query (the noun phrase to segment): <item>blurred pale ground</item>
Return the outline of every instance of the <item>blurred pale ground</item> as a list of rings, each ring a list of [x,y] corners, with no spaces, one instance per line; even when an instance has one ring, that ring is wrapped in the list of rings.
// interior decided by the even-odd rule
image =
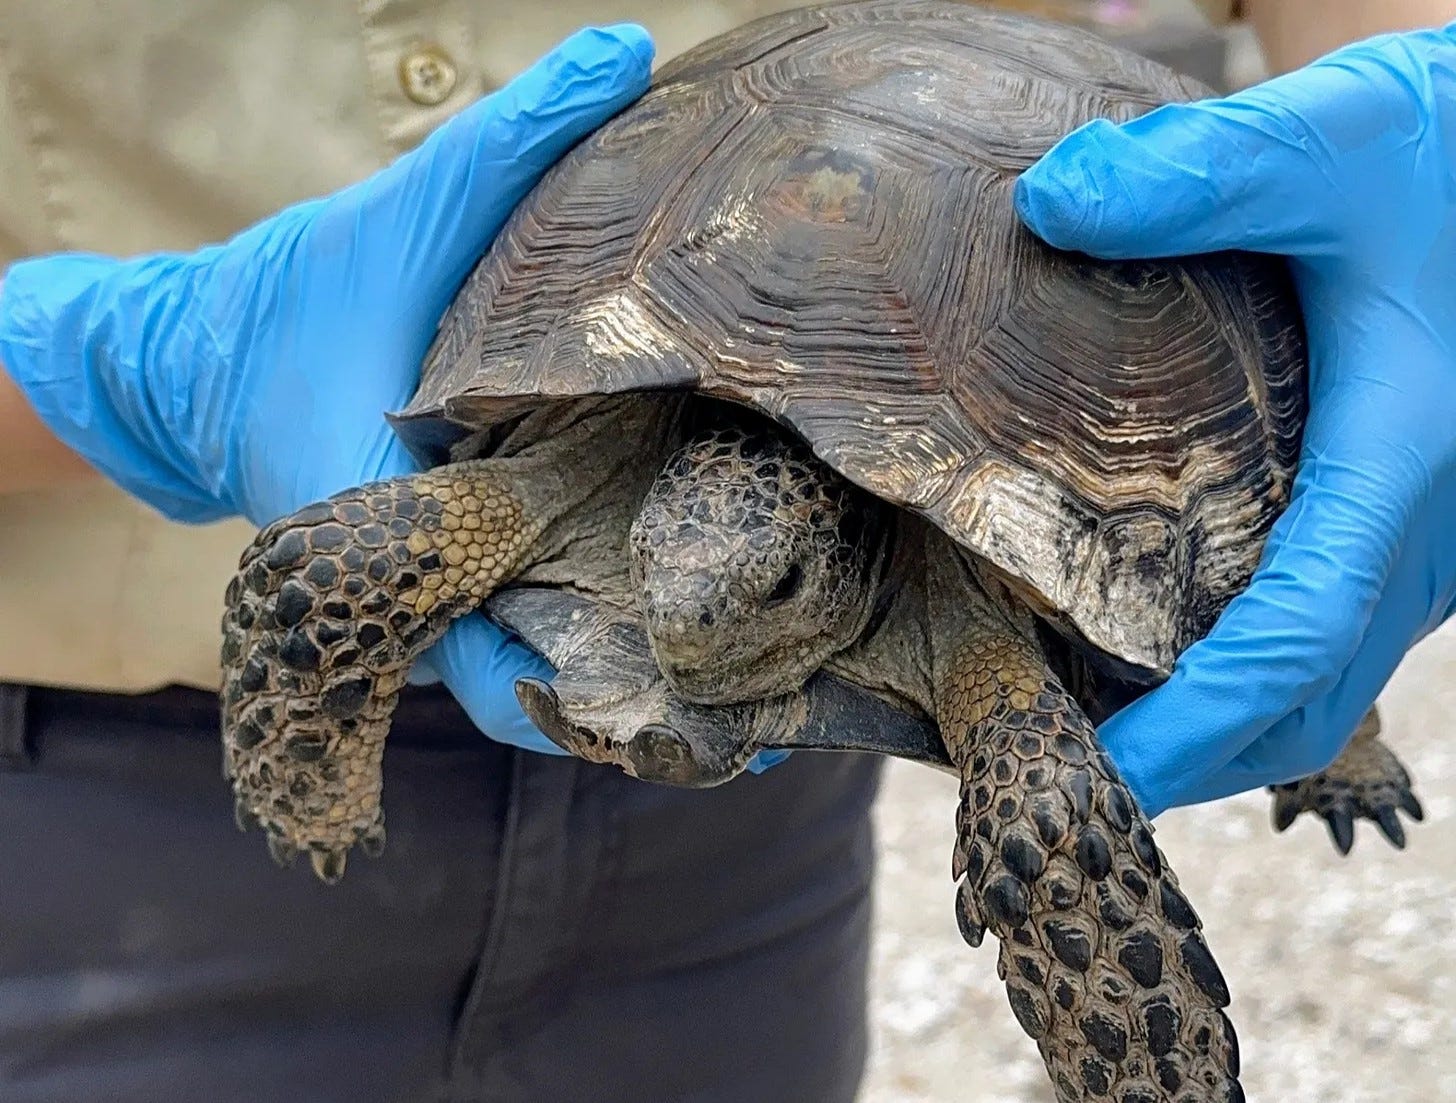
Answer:
[[[1158,841],[1203,920],[1207,937],[1234,994],[1230,1013],[1239,1035],[1249,1103],[1449,1103],[1456,1100],[1456,821],[1456,627],[1450,626],[1410,654],[1381,700],[1386,736],[1412,772],[1427,814],[1425,823],[1408,825],[1409,846],[1398,853],[1368,823],[1360,826],[1352,855],[1342,859],[1330,843],[1323,822],[1305,816],[1281,836],[1270,825],[1270,798],[1264,791],[1165,815],[1156,822]],[[953,916],[950,862],[957,791],[954,779],[922,767],[892,762],[876,813],[881,850],[872,987],[872,1054],[861,1103],[1051,1103],[1053,1098],[1034,1044],[1019,1030],[996,975],[994,939],[975,951],[961,943]],[[1235,86],[1260,76],[1258,49],[1241,35],[1232,44],[1228,75]],[[1161,0],[1168,10],[1185,8],[1180,0]]]

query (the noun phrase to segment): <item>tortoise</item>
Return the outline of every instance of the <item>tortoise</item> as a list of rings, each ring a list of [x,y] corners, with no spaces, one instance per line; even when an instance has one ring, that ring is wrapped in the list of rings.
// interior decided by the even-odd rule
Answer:
[[[1095,723],[1160,681],[1254,573],[1268,531],[1289,499],[1305,413],[1305,338],[1286,269],[1274,258],[1232,253],[1147,263],[1110,263],[1050,250],[1018,225],[1010,202],[1015,177],[1072,127],[1097,116],[1121,120],[1210,90],[1076,28],[943,0],[849,0],[767,17],[704,44],[664,67],[645,96],[573,149],[521,204],[446,313],[413,400],[390,419],[425,471],[345,491],[263,528],[228,587],[223,625],[223,744],[241,824],[260,823],[279,862],[305,852],[321,879],[338,880],[349,849],[383,847],[381,756],[391,713],[412,662],[457,617],[479,609],[517,631],[556,666],[555,680],[516,685],[526,713],[567,751],[678,786],[722,784],[763,747],[864,750],[927,762],[962,777],[953,872],[959,929],[972,946],[993,932],[1013,1014],[1039,1047],[1060,1100],[1242,1099],[1227,987],[1149,822],[1096,739]],[[1353,816],[1368,815],[1398,835],[1397,807],[1420,816],[1407,776],[1369,725],[1337,764],[1279,792],[1278,823],[1307,808],[1326,816],[1346,850]]]

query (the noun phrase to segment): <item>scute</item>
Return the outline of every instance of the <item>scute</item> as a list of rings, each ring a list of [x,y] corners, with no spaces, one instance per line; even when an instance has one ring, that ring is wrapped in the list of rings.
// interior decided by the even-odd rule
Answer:
[[[1304,410],[1304,338],[1282,263],[1233,254],[1153,263],[1104,263],[1054,252],[1017,222],[1010,202],[1015,176],[1069,130],[1093,118],[1129,119],[1163,102],[1207,94],[1192,81],[1075,28],[939,0],[875,0],[822,6],[761,19],[665,65],[648,95],[575,148],[521,204],[445,319],[414,401],[394,420],[407,444],[432,462],[450,440],[552,399],[685,387],[751,406],[792,427],[845,476],[893,503],[917,510],[1001,572],[1046,617],[1132,668],[1163,675],[1253,574],[1267,531],[1288,499]]]

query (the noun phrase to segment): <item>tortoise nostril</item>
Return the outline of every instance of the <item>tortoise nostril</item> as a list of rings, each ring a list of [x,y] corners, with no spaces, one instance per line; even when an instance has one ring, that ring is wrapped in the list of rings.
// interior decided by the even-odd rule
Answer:
[[[802,583],[803,575],[801,568],[797,563],[790,566],[783,576],[778,581],[766,599],[766,604],[770,607],[781,604],[794,596],[798,591]]]

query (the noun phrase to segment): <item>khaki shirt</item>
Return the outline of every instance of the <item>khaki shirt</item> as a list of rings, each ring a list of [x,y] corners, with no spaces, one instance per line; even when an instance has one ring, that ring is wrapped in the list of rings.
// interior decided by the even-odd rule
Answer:
[[[194,247],[229,236],[290,202],[331,191],[365,176],[412,146],[444,119],[507,80],[579,26],[633,19],[654,32],[660,61],[755,16],[795,6],[796,0],[547,0],[534,4],[481,0],[114,0],[101,3],[7,0],[0,15],[0,264],[30,255],[74,249],[120,254]],[[0,497],[0,680],[131,692],[177,683],[216,687],[223,590],[254,530],[240,521],[196,528],[172,524],[109,485]]]

